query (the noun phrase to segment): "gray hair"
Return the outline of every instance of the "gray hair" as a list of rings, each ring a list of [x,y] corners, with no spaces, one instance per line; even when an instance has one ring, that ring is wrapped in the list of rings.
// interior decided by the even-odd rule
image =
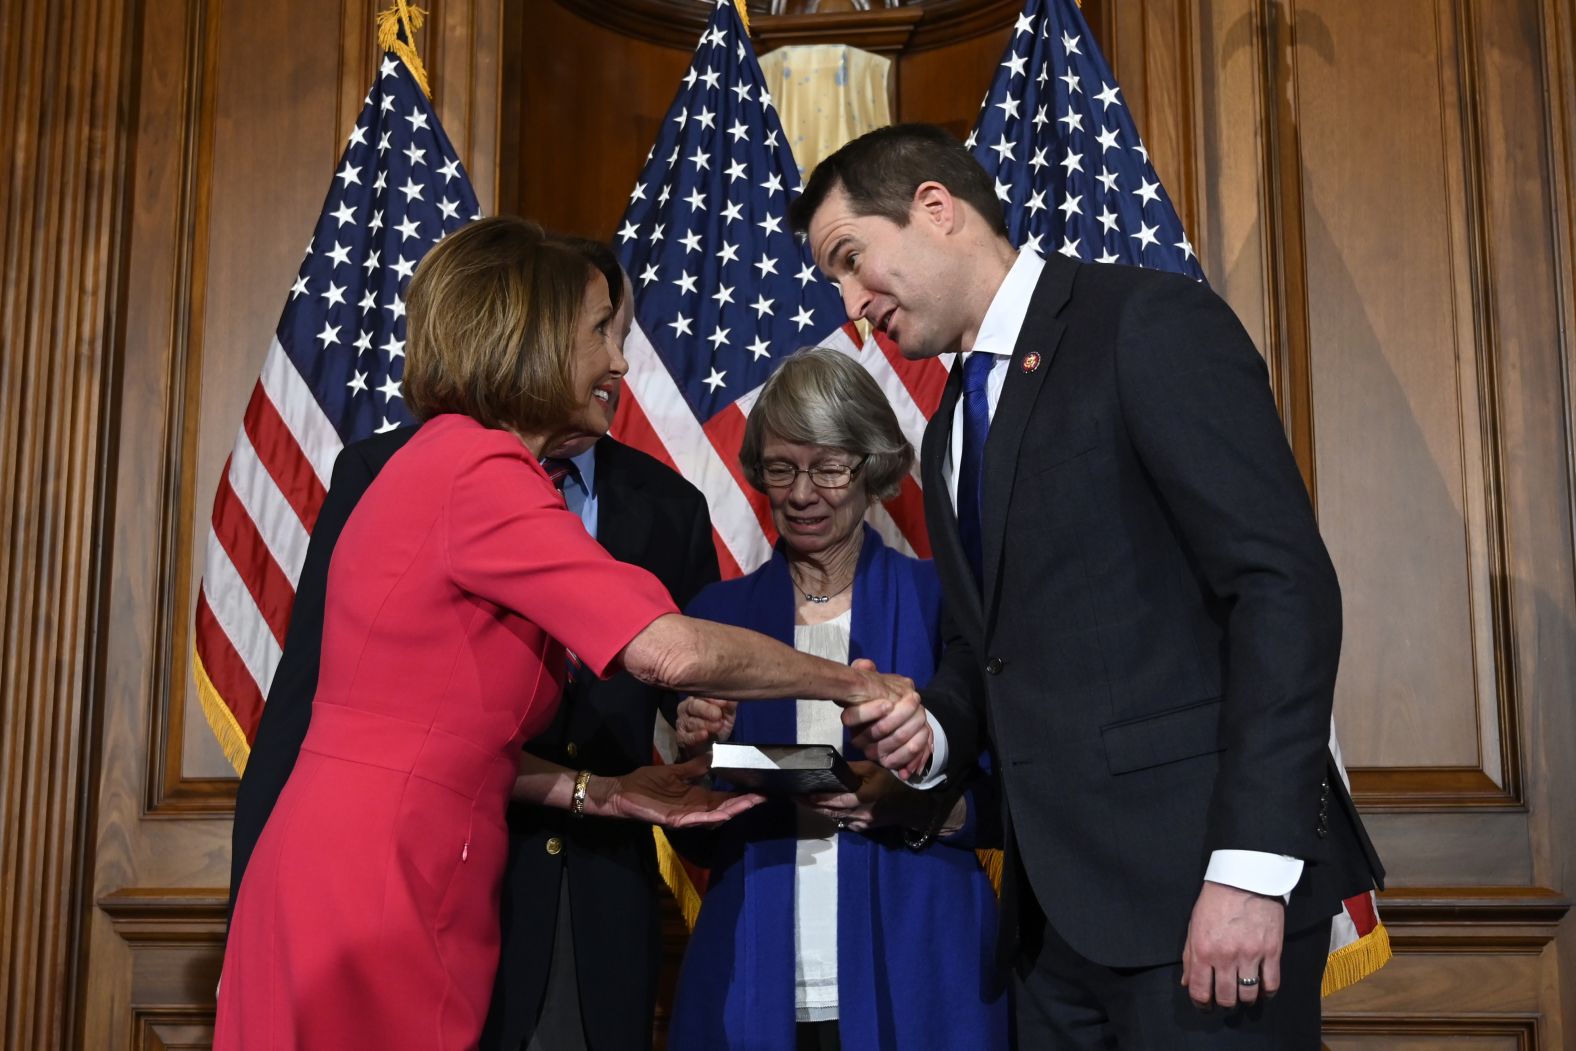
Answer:
[[[867,370],[846,354],[828,347],[804,347],[789,356],[764,385],[748,417],[739,458],[745,477],[756,490],[765,491],[761,452],[769,436],[790,442],[836,448],[865,458],[861,475],[867,493],[876,501],[895,497],[914,462],[914,453],[885,395]]]

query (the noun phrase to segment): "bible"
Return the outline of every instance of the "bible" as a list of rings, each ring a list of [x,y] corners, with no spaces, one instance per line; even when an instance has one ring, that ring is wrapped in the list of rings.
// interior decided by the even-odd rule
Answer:
[[[712,777],[742,789],[777,795],[854,792],[861,782],[834,746],[822,744],[755,745],[722,742],[712,745]]]

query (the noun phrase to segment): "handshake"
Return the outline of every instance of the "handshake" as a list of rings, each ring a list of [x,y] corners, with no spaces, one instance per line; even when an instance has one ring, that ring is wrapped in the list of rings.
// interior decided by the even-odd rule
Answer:
[[[842,706],[842,724],[850,730],[852,743],[868,757],[906,782],[926,775],[934,744],[931,726],[913,681],[905,676],[879,673],[871,660],[859,659],[850,666],[856,681],[852,688],[834,702]],[[706,750],[712,742],[728,740],[732,735],[738,702],[690,695],[679,704],[675,729],[679,746],[688,755]]]

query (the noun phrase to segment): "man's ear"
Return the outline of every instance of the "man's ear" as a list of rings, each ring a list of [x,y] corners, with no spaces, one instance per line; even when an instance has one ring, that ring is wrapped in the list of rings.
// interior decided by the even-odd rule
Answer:
[[[924,224],[928,227],[933,227],[940,233],[951,233],[959,220],[957,201],[944,185],[936,181],[927,181],[920,184],[915,191],[910,213],[910,221]]]

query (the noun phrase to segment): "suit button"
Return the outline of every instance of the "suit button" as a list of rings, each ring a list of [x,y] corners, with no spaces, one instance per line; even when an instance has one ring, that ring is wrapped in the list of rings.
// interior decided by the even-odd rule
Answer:
[[[545,846],[546,852],[550,855],[556,856],[561,853],[562,847],[562,841],[558,836],[548,837]]]
[[[566,753],[568,758],[573,759],[577,757],[578,751],[577,746],[571,741],[566,747]]]
[[[985,664],[985,669],[988,674],[997,675],[1001,673],[1004,667],[1004,661],[998,657],[990,657]]]

